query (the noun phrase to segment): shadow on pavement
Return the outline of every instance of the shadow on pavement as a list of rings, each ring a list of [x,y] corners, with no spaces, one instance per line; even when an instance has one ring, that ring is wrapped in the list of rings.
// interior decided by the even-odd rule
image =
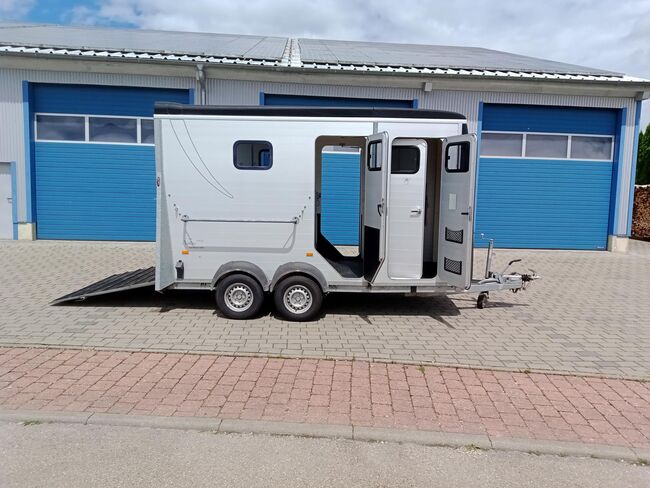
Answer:
[[[372,324],[371,317],[386,316],[423,316],[432,318],[450,328],[455,328],[444,318],[458,316],[464,310],[476,308],[476,298],[472,296],[457,296],[453,301],[448,295],[406,296],[400,294],[366,293],[332,293],[325,298],[322,311],[315,320],[331,315],[348,315],[361,317],[367,324]],[[147,287],[97,296],[89,297],[84,300],[67,302],[54,306],[61,307],[103,307],[118,308],[122,307],[149,308],[158,308],[161,314],[175,310],[213,310],[216,315],[223,317],[216,309],[213,293],[187,290],[170,290],[163,293],[156,292],[153,288]],[[504,302],[490,301],[488,308],[503,308],[518,307],[527,305]],[[262,314],[279,318],[272,309],[271,299],[267,299]]]

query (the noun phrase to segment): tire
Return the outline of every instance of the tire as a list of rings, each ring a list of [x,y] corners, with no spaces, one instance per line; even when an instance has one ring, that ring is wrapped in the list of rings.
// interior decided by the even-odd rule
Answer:
[[[257,280],[245,274],[233,274],[225,277],[217,284],[215,292],[216,303],[220,312],[228,318],[241,320],[253,318],[258,315],[263,305],[264,299],[264,292],[261,286]]]
[[[312,319],[319,313],[322,306],[323,298],[323,293],[319,285],[312,279],[305,276],[297,275],[283,279],[276,287],[273,294],[274,302],[276,310],[280,316],[289,321],[308,321]]]

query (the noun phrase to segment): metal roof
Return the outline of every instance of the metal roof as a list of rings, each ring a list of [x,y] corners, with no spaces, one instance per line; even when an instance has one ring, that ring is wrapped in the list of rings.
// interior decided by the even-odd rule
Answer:
[[[308,39],[299,39],[302,62],[331,63],[379,66],[393,66],[503,71],[537,72],[567,74],[620,76],[621,74],[603,70],[590,68],[476,47],[439,46],[407,44],[397,44],[373,42],[355,42]]]
[[[13,23],[0,25],[0,54],[39,55],[58,57],[72,57],[179,62],[199,62],[209,64],[247,65],[331,71],[410,74],[459,77],[477,77],[622,82],[646,82],[646,80],[608,71],[481,48],[306,39],[275,37],[102,28]]]
[[[137,52],[193,55],[272,60],[281,60],[288,39],[275,37],[179,32],[130,29],[115,29],[88,27],[61,26],[40,24],[0,24],[0,45],[9,44],[34,47],[61,48],[80,50]]]

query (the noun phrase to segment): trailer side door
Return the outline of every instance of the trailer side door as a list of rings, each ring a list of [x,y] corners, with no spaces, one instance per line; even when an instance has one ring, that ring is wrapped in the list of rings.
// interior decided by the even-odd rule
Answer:
[[[468,289],[471,284],[473,255],[473,226],[475,190],[476,148],[476,135],[470,134],[443,139],[440,196],[440,214],[438,260],[438,277],[453,287]]]
[[[364,194],[363,217],[363,235],[362,239],[364,275],[365,279],[371,282],[385,257],[386,196],[386,176],[388,169],[389,139],[387,132],[381,132],[368,137],[366,143],[366,159],[364,167]]]

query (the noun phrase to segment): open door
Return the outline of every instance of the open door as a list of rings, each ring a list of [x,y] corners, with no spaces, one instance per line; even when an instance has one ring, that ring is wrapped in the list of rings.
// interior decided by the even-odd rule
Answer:
[[[387,271],[390,279],[422,279],[423,269],[425,203],[427,164],[427,143],[420,139],[395,139],[392,145],[390,163],[388,212],[387,213]]]
[[[471,286],[473,251],[473,228],[475,188],[476,135],[470,134],[443,139],[440,194],[440,214],[438,260],[438,275],[440,279],[457,288],[467,289]]]
[[[364,193],[363,216],[363,236],[362,240],[364,276],[367,281],[371,282],[385,257],[385,242],[386,208],[385,196],[386,192],[386,175],[388,168],[389,140],[387,132],[382,132],[368,137],[366,147],[366,159],[364,167]]]

